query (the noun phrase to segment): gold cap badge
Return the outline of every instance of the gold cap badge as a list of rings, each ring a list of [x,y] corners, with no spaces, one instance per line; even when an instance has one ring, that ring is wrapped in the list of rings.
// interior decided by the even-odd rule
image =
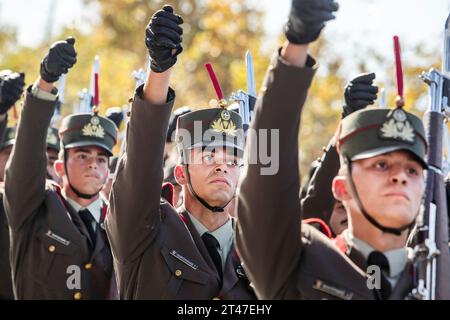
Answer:
[[[104,138],[105,136],[105,132],[104,128],[100,125],[100,121],[98,117],[94,116],[93,116],[88,124],[85,125],[82,130],[82,135],[87,136],[92,136],[100,138]]]
[[[226,110],[222,110],[220,113],[220,117],[219,117],[211,123],[210,128],[215,131],[219,133],[223,133],[228,135],[235,136],[236,134],[236,126],[231,119],[230,111]]]
[[[402,140],[410,143],[414,143],[414,129],[410,122],[407,120],[407,116],[404,110],[400,108],[396,108],[391,112],[389,112],[386,120],[383,124],[380,130],[380,136],[383,138],[393,139],[398,140]]]

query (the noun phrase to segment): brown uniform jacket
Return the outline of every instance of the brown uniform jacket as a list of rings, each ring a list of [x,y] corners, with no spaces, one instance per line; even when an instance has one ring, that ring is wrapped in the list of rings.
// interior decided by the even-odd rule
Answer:
[[[301,112],[315,70],[311,67],[314,62],[309,59],[306,67],[300,68],[287,65],[280,57],[276,55],[266,76],[262,92],[262,96],[258,99],[252,125],[254,129],[279,129],[279,172],[274,175],[260,175],[261,164],[251,164],[246,168],[241,185],[238,206],[236,237],[236,243],[249,277],[259,298],[266,299],[374,299],[378,296],[376,291],[368,289],[366,272],[364,263],[353,261],[343,254],[333,242],[311,226],[300,223],[301,219],[300,201],[298,196],[300,187],[298,172],[298,136]],[[402,298],[410,286],[410,278],[403,274],[392,294],[391,298]],[[246,151],[254,154],[257,142],[249,139]]]
[[[110,199],[110,211],[107,216],[106,224],[113,254],[119,289],[120,299],[212,299],[216,297],[224,299],[255,299],[246,277],[241,277],[241,268],[236,267],[237,257],[233,248],[229,254],[224,270],[223,285],[206,248],[187,215],[181,216],[170,204],[160,197],[163,178],[163,150],[173,99],[162,105],[152,105],[141,99],[142,87],[140,87],[134,99],[130,121],[128,125],[126,154],[119,163],[116,179],[113,184]]]
[[[12,280],[10,264],[9,253],[9,229],[3,205],[4,184],[2,181],[0,188],[0,300],[9,300],[14,299],[12,287]],[[4,138],[3,136],[6,131],[7,121],[7,117],[5,120],[0,122],[0,142]]]
[[[0,194],[0,253],[0,300],[10,300],[14,298],[12,287],[12,280],[10,264],[9,253],[9,229],[4,209],[2,200],[3,196],[3,189]]]
[[[95,249],[89,249],[89,233],[76,212],[66,202],[60,194],[57,186],[46,182],[46,139],[47,131],[53,112],[55,103],[38,99],[28,93],[18,128],[16,142],[6,172],[4,204],[11,232],[11,264],[15,297],[21,299],[104,299],[109,297],[113,278],[112,258],[105,232],[99,228]],[[78,277],[80,281],[80,286],[76,283]]]

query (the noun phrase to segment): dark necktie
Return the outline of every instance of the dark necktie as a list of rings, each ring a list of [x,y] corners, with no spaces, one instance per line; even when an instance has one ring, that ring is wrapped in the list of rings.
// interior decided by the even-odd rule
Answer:
[[[82,220],[84,223],[89,233],[89,235],[91,239],[93,247],[95,247],[96,238],[96,234],[95,230],[93,226],[93,223],[94,221],[96,226],[96,222],[94,218],[88,209],[84,209],[79,211],[79,215]]]
[[[383,299],[387,299],[390,297],[391,293],[391,285],[387,278],[386,279],[386,275],[388,275],[390,270],[389,263],[385,255],[381,252],[377,251],[374,251],[369,254],[367,261],[367,263],[370,267],[370,265],[374,265],[378,266],[381,270],[381,287],[380,292]]]
[[[209,233],[204,233],[201,237],[210,255],[219,274],[221,279],[223,274],[222,267],[222,261],[219,252],[218,253],[219,244],[217,240],[214,236]]]

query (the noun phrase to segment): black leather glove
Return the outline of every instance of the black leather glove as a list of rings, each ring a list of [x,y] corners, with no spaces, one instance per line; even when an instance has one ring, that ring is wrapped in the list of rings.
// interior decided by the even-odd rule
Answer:
[[[62,41],[55,42],[50,49],[48,53],[44,58],[41,63],[40,72],[41,78],[47,82],[52,83],[58,80],[61,74],[66,74],[71,67],[76,63],[77,59],[76,60],[77,54],[74,47],[75,39],[69,36],[66,40]]]
[[[291,9],[285,28],[285,34],[287,39],[294,44],[306,44],[315,41],[318,37],[326,22],[335,18],[334,14],[332,13],[338,10],[338,4],[332,0],[292,0]]]
[[[146,35],[145,42],[148,49],[151,62],[150,66],[151,70],[158,73],[166,71],[176,63],[178,54],[182,53],[182,36],[183,30],[180,26],[183,22],[181,16],[174,14],[172,6],[166,5],[162,9],[157,11],[152,17],[146,29]]]
[[[0,114],[5,114],[14,105],[17,100],[19,100],[23,92],[23,88],[25,85],[24,79],[26,75],[24,73],[10,72],[4,72],[2,76],[0,76]]]
[[[372,84],[375,77],[375,73],[365,73],[357,76],[353,79],[346,85],[344,94],[345,100],[345,104],[343,108],[342,118],[343,118],[355,111],[362,109],[369,105],[374,104],[374,102],[377,98],[378,87]]]

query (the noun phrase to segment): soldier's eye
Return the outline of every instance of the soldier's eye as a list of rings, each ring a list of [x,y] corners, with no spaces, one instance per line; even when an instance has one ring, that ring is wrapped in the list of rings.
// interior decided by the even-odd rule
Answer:
[[[77,158],[78,156],[78,158],[83,160],[87,158],[88,157],[84,154],[78,154]]]
[[[408,174],[413,175],[418,175],[418,170],[415,168],[411,167],[407,169]]]
[[[204,162],[208,163],[212,163],[214,159],[215,158],[211,155],[204,155],[203,158]]]
[[[382,170],[388,169],[387,168],[388,166],[386,162],[384,161],[378,161],[375,165],[376,168]]]
[[[227,160],[227,165],[230,166],[238,166],[239,164],[237,160],[233,159],[231,160]]]

